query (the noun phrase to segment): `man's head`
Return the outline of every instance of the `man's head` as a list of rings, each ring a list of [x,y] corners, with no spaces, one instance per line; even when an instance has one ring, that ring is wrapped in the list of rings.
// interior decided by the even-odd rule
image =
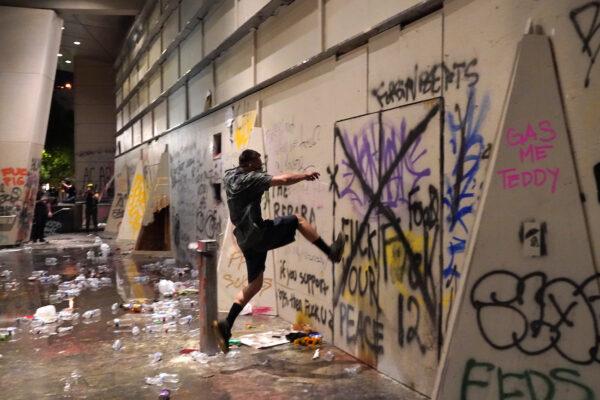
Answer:
[[[250,149],[246,149],[240,154],[239,159],[239,166],[243,168],[244,170],[249,171],[256,171],[262,169],[262,162],[260,153],[256,151]]]

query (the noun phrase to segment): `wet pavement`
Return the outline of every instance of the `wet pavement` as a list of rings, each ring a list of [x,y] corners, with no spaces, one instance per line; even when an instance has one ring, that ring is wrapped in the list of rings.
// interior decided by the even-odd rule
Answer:
[[[168,260],[121,254],[114,242],[104,240],[111,248],[111,256],[100,258],[100,242],[91,235],[54,235],[47,244],[0,250],[0,328],[17,327],[0,344],[0,388],[6,397],[12,399],[158,399],[161,388],[171,389],[171,399],[337,399],[423,399],[402,385],[388,378],[327,343],[321,345],[319,358],[313,359],[314,349],[288,344],[261,350],[241,345],[226,355],[209,356],[191,352],[199,346],[194,270]],[[234,337],[250,333],[288,329],[290,324],[278,318],[262,315],[239,316],[233,331]],[[53,304],[61,318],[55,323],[40,325],[30,319],[37,309]],[[176,281],[176,296],[164,298],[155,286],[161,278]],[[88,319],[84,312],[98,309],[102,313]],[[329,351],[334,355],[333,361],[324,357]],[[90,250],[94,252],[93,259],[87,258]],[[115,302],[121,306],[113,311]]]

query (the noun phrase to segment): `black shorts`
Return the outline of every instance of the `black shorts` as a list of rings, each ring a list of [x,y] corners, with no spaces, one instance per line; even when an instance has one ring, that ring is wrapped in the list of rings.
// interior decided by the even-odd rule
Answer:
[[[298,218],[294,215],[287,215],[289,216],[278,217],[273,220],[265,220],[264,222],[268,226],[260,243],[250,249],[242,250],[246,262],[248,279],[249,283],[258,277],[265,269],[266,256],[268,251],[274,249],[284,246],[291,243],[295,240],[295,235],[298,225]]]

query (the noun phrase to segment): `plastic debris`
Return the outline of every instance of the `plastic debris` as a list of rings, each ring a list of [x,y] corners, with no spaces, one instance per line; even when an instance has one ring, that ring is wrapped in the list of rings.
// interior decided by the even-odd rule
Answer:
[[[102,243],[102,239],[98,236],[96,236],[94,242],[95,245],[101,245]]]
[[[150,360],[150,364],[156,364],[162,360],[162,353],[160,352],[156,352],[150,355],[149,356]]]
[[[181,317],[179,320],[179,324],[182,325],[189,325],[191,323],[192,319],[192,315],[188,315],[188,316]]]
[[[136,283],[141,283],[141,284],[149,282],[150,278],[149,276],[137,276],[133,278]]]
[[[169,389],[164,388],[160,391],[158,399],[161,400],[169,400],[171,399],[170,395],[171,393]]]
[[[66,327],[59,327],[57,330],[58,333],[60,334],[64,334],[72,331],[73,330],[73,326],[68,326]]]
[[[58,317],[57,318],[56,307],[53,305],[49,305],[47,306],[41,307],[37,309],[34,318],[41,321],[46,324],[52,323],[57,321]]]
[[[81,316],[84,319],[91,319],[97,317],[99,317],[101,314],[101,310],[99,309],[91,309],[93,310],[88,310],[84,312]]]
[[[86,253],[86,258],[89,260],[91,260],[95,258],[95,254],[93,250],[91,250]]]
[[[122,349],[123,345],[121,340],[120,339],[116,339],[118,340],[115,340],[112,346],[113,350],[118,351],[120,351]]]
[[[164,384],[165,383],[178,383],[179,381],[178,375],[176,374],[161,373],[153,377],[146,377],[145,380],[146,384],[151,385],[159,386]]]
[[[172,281],[168,280],[160,280],[158,284],[158,289],[161,295],[166,296],[172,296],[175,292],[175,285]]]
[[[312,357],[313,360],[318,359],[320,356],[320,349],[317,348],[314,353]]]
[[[107,258],[109,255],[111,250],[109,245],[105,243],[100,244],[100,248],[101,254],[103,258]]]
[[[355,375],[361,371],[362,367],[360,364],[356,364],[356,365],[344,369],[344,372],[350,375]]]
[[[57,265],[58,261],[57,258],[51,257],[49,257],[45,259],[45,265],[49,266],[53,266]]]
[[[118,310],[119,306],[119,304],[117,303],[113,303],[111,307],[111,309],[114,313],[115,312]]]
[[[133,326],[132,330],[132,334],[135,336],[139,335],[141,331],[139,327],[135,326]]]
[[[324,360],[329,362],[333,361],[333,360],[335,357],[334,353],[330,351],[327,351],[323,357]]]

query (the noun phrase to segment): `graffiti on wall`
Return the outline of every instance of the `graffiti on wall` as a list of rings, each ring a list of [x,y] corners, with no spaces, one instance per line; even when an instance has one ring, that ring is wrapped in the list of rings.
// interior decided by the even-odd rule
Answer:
[[[189,142],[183,141],[184,145],[178,148],[174,148],[171,154],[170,168],[171,182],[171,203],[175,211],[172,215],[173,239],[180,258],[187,259],[188,255],[187,247],[188,243],[202,239],[217,239],[222,229],[222,216],[218,206],[220,202],[221,163],[219,159],[214,159],[209,145],[197,144],[197,137],[191,137]]]
[[[479,74],[476,69],[478,58],[456,62],[444,62],[434,64],[425,68],[415,64],[413,71],[407,75],[387,82],[381,81],[378,86],[371,89],[371,94],[377,101],[380,107],[413,102],[420,96],[439,96],[451,89],[459,90],[466,87],[470,88],[475,86],[479,80]]]
[[[588,62],[588,66],[585,77],[584,84],[586,88],[590,86],[590,76],[597,57],[600,51],[600,1],[592,1],[575,8],[570,11],[569,16],[574,27],[581,42],[581,51],[589,58]]]
[[[481,99],[477,99],[476,88],[469,89],[465,106],[455,104],[454,109],[446,112],[446,130],[449,135],[447,139],[450,151],[446,153],[450,159],[450,170],[445,172],[444,181],[444,195],[443,199],[445,222],[445,256],[443,272],[445,301],[444,306],[444,332],[447,326],[448,317],[458,289],[458,280],[461,276],[460,272],[466,251],[477,199],[482,183],[478,179],[483,160],[489,159],[491,151],[491,145],[486,145],[482,130],[490,105],[490,98],[486,95]]]
[[[331,182],[330,187],[335,197],[334,214],[337,228],[348,238],[349,246],[344,255],[340,272],[336,274],[333,295],[336,343],[368,363],[392,371],[394,377],[402,376],[402,380],[415,382],[415,387],[426,388],[429,377],[418,377],[409,371],[397,371],[390,361],[399,357],[413,359],[422,363],[435,365],[438,346],[437,330],[439,314],[440,284],[439,250],[441,201],[439,191],[439,164],[441,101],[435,100],[410,105],[336,123],[335,132],[335,166],[329,168]]]

